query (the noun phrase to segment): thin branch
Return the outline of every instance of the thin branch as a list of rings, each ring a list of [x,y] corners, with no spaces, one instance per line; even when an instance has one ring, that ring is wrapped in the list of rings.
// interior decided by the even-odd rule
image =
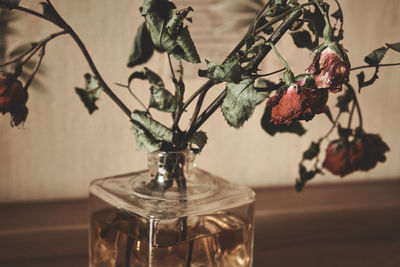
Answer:
[[[365,65],[352,68],[349,70],[352,71],[362,69],[368,68],[385,67],[392,66],[396,66],[400,65],[400,62],[396,63],[383,64],[373,65]]]
[[[255,77],[265,77],[273,75],[281,72],[285,70],[285,68],[281,68],[281,69],[268,73],[264,74],[259,74],[253,76]]]

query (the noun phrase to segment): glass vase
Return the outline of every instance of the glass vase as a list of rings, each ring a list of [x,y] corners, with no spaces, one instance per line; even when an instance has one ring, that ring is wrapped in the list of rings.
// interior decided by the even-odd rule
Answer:
[[[216,266],[221,267],[252,266],[254,226],[253,215],[255,194],[250,188],[233,184],[193,166],[194,155],[190,152],[154,152],[149,154],[148,164],[149,170],[96,180],[90,184],[90,267],[117,267],[168,266],[185,267]]]

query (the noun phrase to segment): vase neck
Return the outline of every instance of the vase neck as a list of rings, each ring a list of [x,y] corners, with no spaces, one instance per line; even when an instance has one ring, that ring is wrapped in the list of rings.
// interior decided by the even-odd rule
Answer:
[[[168,152],[157,151],[148,154],[148,165],[150,173],[151,178],[151,182],[155,187],[166,190],[175,184],[177,185],[179,190],[183,192],[186,190],[186,181],[190,176],[190,172],[193,166],[194,158],[194,154],[190,151]]]

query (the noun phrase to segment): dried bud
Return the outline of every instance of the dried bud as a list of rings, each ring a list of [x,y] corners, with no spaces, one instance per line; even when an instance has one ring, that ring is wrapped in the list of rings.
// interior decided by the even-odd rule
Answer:
[[[6,73],[0,72],[0,112],[3,114],[10,113],[12,118],[11,123],[12,126],[17,126],[21,123],[25,121],[28,113],[26,106],[26,104],[28,97],[27,91],[23,88],[22,83],[11,75]]]
[[[350,63],[347,55],[340,45],[336,45],[337,49],[332,49],[328,46],[315,56],[313,62],[307,70],[307,72],[314,75],[315,84],[317,88],[322,88],[329,89],[330,92],[336,93],[342,90],[342,85],[349,81]],[[341,51],[343,60],[341,58],[335,50]]]

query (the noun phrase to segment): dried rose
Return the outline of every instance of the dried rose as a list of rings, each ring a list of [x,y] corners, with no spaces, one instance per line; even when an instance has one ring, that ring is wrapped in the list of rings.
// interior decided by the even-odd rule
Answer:
[[[23,88],[22,83],[11,75],[6,73],[0,72],[0,112],[3,114],[10,113],[12,118],[11,122],[12,126],[16,126],[25,121],[28,113],[26,106],[26,104],[28,97],[27,91]]]
[[[328,46],[318,53],[315,56],[312,63],[307,70],[307,72],[314,75],[315,84],[317,88],[322,88],[329,89],[330,92],[336,93],[342,90],[342,84],[343,84],[349,81],[350,65],[349,59],[346,53],[343,48],[338,45],[335,45],[336,49],[332,49],[333,47]],[[338,54],[339,50],[342,55]]]
[[[378,135],[370,134],[362,134],[353,140],[353,141],[349,143],[336,140],[329,144],[326,153],[326,158],[322,166],[334,174],[342,177],[353,172],[359,170],[366,171],[375,167],[378,162],[383,162],[387,159],[384,154],[390,149],[385,142]]]
[[[294,85],[290,85],[285,91],[270,98],[267,102],[267,108],[271,108],[271,121],[274,125],[283,124],[289,125],[295,120],[304,120],[309,121],[317,114],[324,112],[326,108],[326,104],[328,97],[328,92],[325,90],[305,88],[301,86],[297,87]]]

